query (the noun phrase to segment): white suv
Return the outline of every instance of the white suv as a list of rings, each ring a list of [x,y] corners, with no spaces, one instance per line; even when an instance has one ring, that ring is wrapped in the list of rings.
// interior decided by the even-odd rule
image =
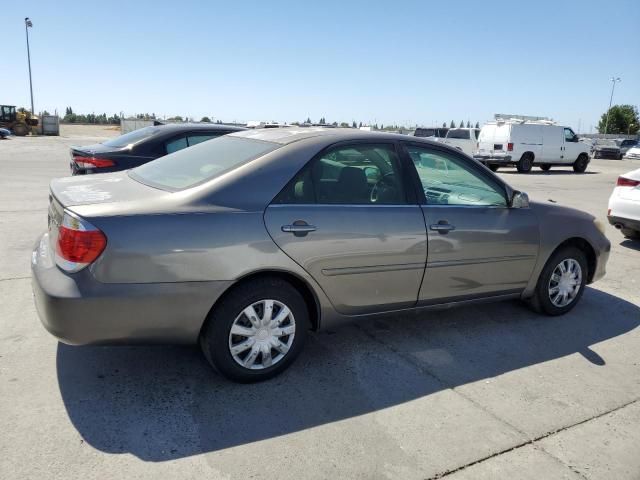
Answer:
[[[519,172],[526,173],[530,171],[534,165],[538,166],[543,170],[547,171],[553,166],[572,166],[574,171],[580,173],[585,171],[590,160],[588,145],[578,141],[578,137],[571,128],[557,125],[551,121],[507,120],[498,120],[486,123],[480,131],[477,153],[473,157],[495,172],[500,166],[515,165]]]
[[[478,128],[452,128],[448,130],[445,138],[441,142],[457,148],[469,156],[473,156],[476,150],[480,129]]]

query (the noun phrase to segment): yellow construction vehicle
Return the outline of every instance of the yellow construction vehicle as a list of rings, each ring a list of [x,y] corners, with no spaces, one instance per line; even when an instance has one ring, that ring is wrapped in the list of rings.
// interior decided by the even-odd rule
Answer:
[[[25,136],[31,131],[32,127],[36,127],[38,125],[39,121],[38,117],[25,109],[16,110],[16,106],[6,105],[0,105],[0,128],[5,128],[11,130],[16,136]]]

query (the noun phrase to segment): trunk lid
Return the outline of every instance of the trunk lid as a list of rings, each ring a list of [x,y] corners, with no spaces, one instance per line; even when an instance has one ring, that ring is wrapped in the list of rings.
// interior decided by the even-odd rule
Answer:
[[[116,172],[97,175],[66,177],[52,180],[50,185],[51,195],[64,207],[74,207],[78,206],[141,201],[149,202],[158,197],[167,196],[168,192],[144,185],[130,178],[126,172]],[[75,208],[70,208],[75,211]]]

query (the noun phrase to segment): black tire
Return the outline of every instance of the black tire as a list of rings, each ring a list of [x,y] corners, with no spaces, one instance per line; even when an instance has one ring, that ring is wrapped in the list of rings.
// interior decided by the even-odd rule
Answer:
[[[563,247],[552,254],[542,271],[539,277],[533,297],[530,300],[530,304],[535,311],[551,316],[563,315],[573,309],[580,299],[583,293],[587,278],[589,274],[587,260],[583,251],[575,247]],[[562,261],[572,259],[580,265],[581,271],[581,283],[576,295],[571,302],[564,306],[557,306],[551,300],[549,290],[549,286],[553,272]]]
[[[492,172],[496,172],[500,168],[499,165],[491,164],[489,164],[488,167]]]
[[[529,153],[524,153],[521,158],[516,165],[518,173],[528,173],[531,171],[533,164],[533,155]]]
[[[579,173],[583,173],[586,171],[588,164],[588,159],[587,155],[583,153],[579,155],[575,162],[574,161],[573,168],[574,172]]]
[[[292,363],[302,350],[310,325],[309,315],[306,303],[299,291],[289,283],[276,277],[269,277],[249,281],[240,285],[229,292],[209,314],[200,337],[200,344],[206,358],[215,369],[228,379],[243,383],[248,383],[266,380],[275,376],[283,371]],[[236,318],[242,314],[243,310],[257,302],[269,299],[285,304],[293,316],[295,327],[292,343],[283,357],[272,365],[258,370],[252,370],[237,363],[230,350],[230,332]],[[258,353],[258,358],[262,358],[263,353]],[[274,347],[272,351],[278,353]]]
[[[544,165],[540,165],[540,169],[544,171],[549,171],[551,169],[551,165],[547,164],[542,164]]]
[[[629,239],[636,240],[640,240],[640,231],[635,230],[628,228],[621,228],[621,232],[623,236]]]
[[[14,125],[12,129],[14,134],[17,136],[24,136],[28,133],[28,129],[27,126],[21,123],[18,123]]]

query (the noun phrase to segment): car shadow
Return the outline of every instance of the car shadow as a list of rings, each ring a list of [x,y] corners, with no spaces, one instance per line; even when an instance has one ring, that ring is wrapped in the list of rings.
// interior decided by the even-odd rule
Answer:
[[[564,175],[587,175],[600,174],[600,171],[592,171],[588,170],[582,173],[577,173],[573,171],[570,167],[568,169],[560,170],[552,168],[551,170],[545,171],[538,169],[534,167],[530,172],[526,173],[519,173],[516,169],[508,170],[501,168],[496,173],[512,174],[523,175],[545,175],[549,176]]]
[[[61,396],[71,421],[83,439],[96,449],[110,453],[129,453],[147,461],[160,462],[223,449],[277,437],[384,409],[430,395],[436,392],[577,353],[596,366],[606,365],[606,360],[593,351],[590,346],[629,332],[640,324],[640,307],[595,289],[587,288],[580,305],[562,318],[536,315],[516,301],[371,319],[342,327],[333,332],[312,334],[301,357],[283,374],[267,382],[249,385],[231,383],[212,371],[196,347],[141,346],[137,347],[75,347],[59,344],[57,352],[57,374]]]
[[[620,241],[620,246],[630,249],[638,251],[640,251],[640,240],[639,240],[626,239],[621,242]]]

